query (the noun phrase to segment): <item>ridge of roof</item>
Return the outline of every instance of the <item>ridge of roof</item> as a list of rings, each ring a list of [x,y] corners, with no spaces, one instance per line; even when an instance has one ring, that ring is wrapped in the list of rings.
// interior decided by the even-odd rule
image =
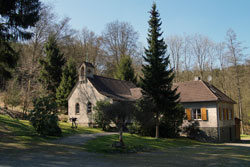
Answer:
[[[211,95],[212,93],[212,97],[213,96],[217,99],[215,100],[219,100],[219,99],[215,94],[208,86],[207,84],[210,84],[205,82],[206,81],[200,80],[198,81],[202,81],[201,82],[209,91]]]

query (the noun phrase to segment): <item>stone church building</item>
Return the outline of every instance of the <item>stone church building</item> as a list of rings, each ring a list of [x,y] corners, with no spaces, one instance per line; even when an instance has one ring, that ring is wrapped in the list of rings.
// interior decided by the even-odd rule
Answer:
[[[201,133],[200,136],[209,140],[224,141],[239,139],[239,127],[235,124],[234,107],[235,102],[211,84],[201,80],[194,81],[191,81],[174,84],[180,94],[180,101],[185,109],[187,120],[184,120],[183,127],[193,125],[195,122]],[[77,118],[77,123],[80,124],[90,126],[94,123],[93,116],[93,108],[98,101],[107,99],[111,101],[134,101],[142,96],[141,89],[136,87],[132,82],[118,80],[100,76],[94,74],[94,67],[91,63],[83,62],[79,69],[79,80],[76,84],[68,97],[68,114],[69,118]]]
[[[118,80],[101,76],[95,75],[94,72],[94,67],[91,63],[83,62],[79,69],[79,80],[73,89],[68,97],[68,112],[69,118],[77,118],[79,124],[86,125],[91,125],[94,123],[93,116],[93,108],[97,101],[104,100],[106,99],[112,101],[134,101],[140,98],[141,94],[140,89],[135,86],[132,82]]]

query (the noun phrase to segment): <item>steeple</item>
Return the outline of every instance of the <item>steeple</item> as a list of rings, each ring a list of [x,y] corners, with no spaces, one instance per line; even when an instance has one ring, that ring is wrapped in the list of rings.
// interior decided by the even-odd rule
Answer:
[[[93,78],[94,76],[93,77],[94,73],[94,67],[91,63],[87,62],[83,62],[79,69],[79,81],[82,82],[87,82],[87,77],[89,77]]]

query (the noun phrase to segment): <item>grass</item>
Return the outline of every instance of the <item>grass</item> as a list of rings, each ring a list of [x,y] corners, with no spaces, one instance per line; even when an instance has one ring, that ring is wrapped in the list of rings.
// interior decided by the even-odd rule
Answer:
[[[124,153],[137,152],[141,152],[159,150],[163,150],[170,147],[178,147],[196,145],[197,145],[203,144],[197,141],[185,138],[169,139],[157,139],[150,137],[145,137],[136,135],[132,135],[125,132],[124,137],[125,148],[123,149],[116,148],[112,147],[112,144],[116,141],[118,141],[118,135],[103,136],[89,141],[84,145],[85,149],[90,152],[105,153],[110,153],[119,152]]]
[[[13,143],[17,145],[19,144],[21,148],[23,143],[24,144],[31,144],[45,142],[49,141],[49,140],[58,138],[60,137],[42,137],[38,135],[29,121],[13,119],[8,116],[2,115],[0,115],[0,146],[8,144]],[[89,133],[94,133],[103,132],[99,129],[97,129],[79,126],[78,127],[77,129],[72,129],[70,123],[60,122],[59,123],[60,128],[61,126],[62,132],[62,137],[68,136],[76,134]]]
[[[250,140],[250,135],[242,134],[241,135],[241,139],[244,140]]]

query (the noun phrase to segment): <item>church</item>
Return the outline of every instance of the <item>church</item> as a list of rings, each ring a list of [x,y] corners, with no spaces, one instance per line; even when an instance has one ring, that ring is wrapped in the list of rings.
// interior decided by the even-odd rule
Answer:
[[[82,125],[90,126],[94,123],[93,114],[93,108],[97,101],[105,100],[114,101],[135,101],[141,97],[141,93],[140,88],[137,88],[132,82],[119,80],[105,77],[96,75],[94,73],[95,70],[93,65],[87,62],[83,62],[78,71],[79,75],[78,81],[72,90],[68,97],[68,114],[69,118],[77,118],[77,122]]]

